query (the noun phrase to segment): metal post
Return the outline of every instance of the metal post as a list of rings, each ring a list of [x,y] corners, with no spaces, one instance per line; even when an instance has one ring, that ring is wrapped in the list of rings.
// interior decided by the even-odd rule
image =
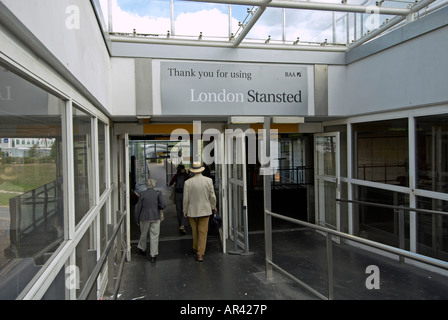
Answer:
[[[405,216],[403,208],[398,210],[399,218],[399,248],[405,250]],[[399,256],[399,260],[400,262],[404,262],[404,258],[403,256]]]
[[[175,36],[175,22],[174,5],[174,0],[171,0],[170,5],[170,17],[171,31],[171,35]]]
[[[245,206],[243,206],[243,214],[244,232],[244,253],[245,255],[249,255],[250,254],[249,252],[248,233],[248,222],[247,211],[247,207]]]
[[[234,252],[237,253],[238,251],[238,247],[237,249],[238,243],[237,245],[238,240],[237,229],[236,225],[237,225],[236,211],[234,207],[232,210],[232,223],[234,239],[233,238],[234,244]]]
[[[265,234],[265,257],[266,279],[273,279],[273,270],[272,265],[268,262],[272,260],[272,217],[266,213],[271,210],[271,179],[272,175],[268,172],[270,165],[270,125],[271,117],[264,117],[264,139],[263,143],[265,144],[266,156],[269,160],[264,166],[265,170],[263,177],[264,201],[264,212]]]
[[[327,231],[326,236],[326,242],[327,260],[327,264],[328,284],[328,299],[333,301],[334,297],[334,289],[333,268],[333,261],[332,242],[331,235]]]

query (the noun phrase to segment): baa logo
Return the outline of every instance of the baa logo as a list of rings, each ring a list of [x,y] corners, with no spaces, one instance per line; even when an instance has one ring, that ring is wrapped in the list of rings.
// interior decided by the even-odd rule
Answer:
[[[301,72],[285,72],[285,77],[301,77],[301,75],[302,77]]]

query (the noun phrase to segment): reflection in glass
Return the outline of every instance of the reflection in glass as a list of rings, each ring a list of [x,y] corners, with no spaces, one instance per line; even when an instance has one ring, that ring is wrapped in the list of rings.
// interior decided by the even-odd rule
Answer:
[[[448,259],[448,215],[436,214],[417,213],[417,252],[424,255],[447,261]],[[422,197],[417,197],[418,208],[444,212],[448,212],[448,202],[441,200]]]
[[[98,168],[99,172],[99,188],[100,194],[101,196],[106,189],[106,141],[105,137],[106,131],[106,125],[100,121],[98,121],[98,156],[99,164]]]
[[[0,68],[0,299],[15,299],[56,249],[63,240],[64,213],[63,202],[63,190],[61,120],[62,101],[5,69]]]
[[[100,242],[101,250],[101,254],[103,254],[105,250],[107,244],[108,238],[108,231],[107,214],[106,205],[103,205],[103,206],[100,211],[100,234],[101,244]]]
[[[354,223],[359,223],[359,232],[358,236],[382,243],[393,246],[399,247],[400,234],[399,233],[399,212],[389,208],[384,208],[367,205],[358,205],[354,207],[359,219]],[[376,188],[361,186],[356,189],[357,194],[355,198],[365,202],[397,206],[409,207],[409,195]],[[404,233],[406,247],[404,249],[409,249],[409,214],[405,211],[405,222]]]
[[[322,137],[316,137],[316,155],[317,159],[316,160],[317,166],[316,170],[318,175],[336,175],[336,137],[332,136],[324,136]]]
[[[417,129],[416,138],[416,144],[417,154],[416,158],[417,176],[417,188],[446,193],[448,192],[448,115],[440,115],[435,117],[434,116],[428,117],[417,118],[416,125]]]
[[[336,185],[335,183],[323,180],[317,180],[319,201],[319,205],[324,207],[319,209],[320,214],[318,215],[319,219],[318,224],[319,224],[335,229],[337,228],[337,221],[335,200],[336,192]]]
[[[408,135],[408,128],[407,119],[395,120],[356,124],[353,127],[355,135],[354,171],[354,176],[359,179],[388,184],[403,186],[409,186]]]
[[[94,232],[95,228],[93,223],[81,239],[76,247],[76,265],[78,269],[79,273],[79,290],[77,290],[77,297],[82,292],[90,275],[91,274],[96,263],[96,246]],[[93,289],[90,295],[90,299],[96,299],[96,291],[97,290]]]
[[[73,139],[74,149],[74,167],[75,189],[75,223],[78,224],[84,216],[93,205],[93,189],[92,184],[93,182],[91,142],[91,117],[80,110],[76,108],[73,108],[73,131],[74,135]]]

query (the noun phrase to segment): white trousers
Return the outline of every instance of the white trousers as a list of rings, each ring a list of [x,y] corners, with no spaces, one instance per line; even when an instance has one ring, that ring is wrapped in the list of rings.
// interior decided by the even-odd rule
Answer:
[[[147,248],[147,236],[149,231],[150,239],[150,256],[154,257],[159,254],[158,249],[160,230],[160,221],[153,222],[145,221],[140,221],[140,229],[141,233],[139,242],[137,247],[145,252]]]

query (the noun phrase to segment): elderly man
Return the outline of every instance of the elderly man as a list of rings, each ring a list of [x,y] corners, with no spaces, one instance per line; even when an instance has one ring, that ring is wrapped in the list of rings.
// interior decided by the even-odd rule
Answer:
[[[202,172],[205,168],[201,166],[201,162],[194,162],[190,171],[194,173],[195,175],[184,183],[184,191],[183,206],[184,216],[189,218],[193,236],[193,249],[196,253],[196,259],[198,262],[202,262],[206,247],[208,228],[209,218],[213,211],[216,211],[216,199],[212,179],[202,175]]]
[[[150,248],[151,262],[154,263],[158,254],[158,248],[161,217],[160,210],[164,209],[166,205],[161,192],[154,189],[156,182],[154,179],[147,179],[146,184],[147,190],[141,192],[138,201],[135,212],[137,224],[140,226],[141,233],[139,242],[137,246],[142,254],[145,255],[147,246],[147,236],[149,230],[150,238]]]

